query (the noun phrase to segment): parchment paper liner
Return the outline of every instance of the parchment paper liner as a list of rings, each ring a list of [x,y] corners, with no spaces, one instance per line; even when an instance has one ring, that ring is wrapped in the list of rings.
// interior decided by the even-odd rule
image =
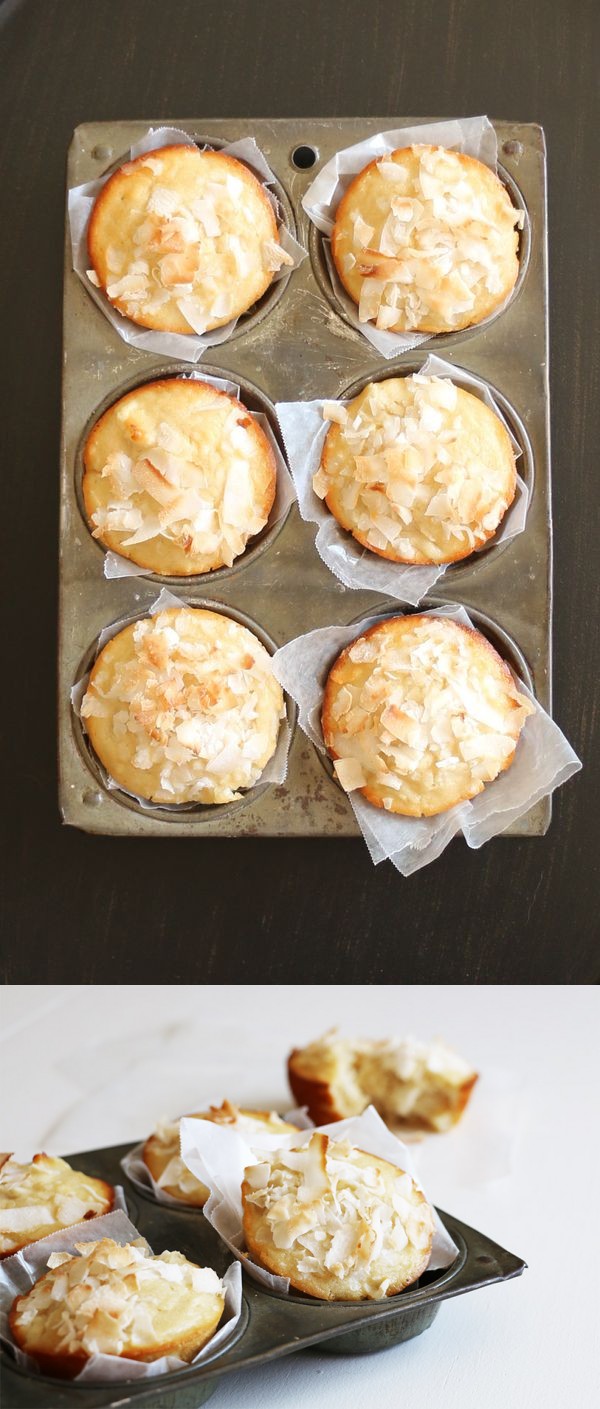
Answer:
[[[121,1168],[135,1188],[147,1195],[151,1192],[156,1201],[171,1207],[201,1213],[203,1209],[198,1205],[187,1203],[185,1199],[172,1197],[157,1182],[143,1159],[143,1152],[145,1140],[131,1149],[121,1160]],[[299,1129],[313,1129],[313,1123],[307,1115],[307,1107],[302,1107],[286,1113],[283,1119],[297,1125]],[[198,1101],[198,1108],[207,1103]],[[172,1120],[180,1120],[184,1117],[178,1116]],[[208,1104],[219,1104],[217,1101]],[[195,1119],[191,1116],[186,1119]]]
[[[74,270],[88,293],[123,340],[130,345],[166,356],[197,363],[207,348],[225,342],[236,327],[237,318],[223,326],[202,334],[177,334],[144,329],[116,309],[101,290],[91,283],[86,273],[91,264],[87,248],[87,226],[96,198],[110,176],[106,176],[71,189],[68,194],[68,209]],[[276,178],[253,138],[245,138],[226,145],[218,150],[243,162],[250,167],[261,182],[276,215],[281,246],[294,258],[294,266],[285,265],[273,275],[272,284],[289,275],[308,254],[288,230],[278,200],[268,184],[275,182]],[[150,130],[120,158],[119,165],[150,151],[174,144],[197,146],[192,137],[178,128],[164,126]]]
[[[322,412],[325,402],[331,398],[306,402],[277,403],[276,410],[285,444],[301,516],[304,520],[318,525],[315,545],[320,557],[332,573],[347,587],[357,590],[369,589],[416,606],[451,565],[423,566],[390,562],[365,548],[342,527],[323,501],[314,492],[311,481],[319,468],[324,442],[332,423],[323,420]],[[419,369],[419,375],[454,378],[456,385],[467,384],[502,422],[511,440],[516,458],[522,454],[521,448],[487,383],[480,378],[430,354]],[[515,496],[495,534],[466,558],[460,560],[458,566],[470,565],[477,555],[494,544],[506,543],[525,529],[530,497],[528,486],[518,474]],[[390,370],[390,377],[406,375],[403,368]],[[340,405],[347,406],[353,398],[340,399]]]
[[[38,1376],[40,1372],[36,1362],[16,1346],[8,1326],[8,1313],[15,1297],[26,1293],[47,1269],[47,1261],[51,1253],[61,1251],[75,1253],[75,1243],[92,1242],[107,1237],[122,1245],[142,1237],[124,1212],[115,1212],[80,1224],[42,1239],[0,1263],[0,1341],[9,1349],[19,1365],[29,1373]],[[91,1356],[80,1373],[70,1383],[79,1384],[88,1382],[151,1378],[170,1372],[187,1369],[189,1363],[172,1354],[149,1363],[103,1353]],[[190,1363],[195,1365],[212,1358],[217,1350],[225,1349],[236,1328],[242,1310],[242,1281],[238,1265],[233,1262],[222,1278],[225,1288],[225,1306],[222,1320],[216,1332]],[[66,1382],[57,1377],[56,1385]],[[169,1251],[178,1251],[177,1247],[170,1247]]]
[[[377,329],[373,323],[361,323],[358,318],[358,308],[341,283],[332,258],[329,237],[334,229],[335,216],[340,200],[356,175],[371,161],[397,149],[416,144],[425,143],[457,150],[482,162],[497,172],[497,142],[495,130],[486,115],[433,123],[425,123],[380,133],[340,151],[321,169],[302,198],[302,206],[318,229],[327,237],[323,243],[324,253],[334,293],[348,320],[376,349],[384,358],[390,358],[435,338],[437,334],[399,334]],[[494,317],[510,300],[510,293],[504,303],[494,311]]]
[[[276,481],[275,498],[262,534],[270,532],[287,514],[296,497],[292,478],[268,418],[264,413],[245,408],[248,414],[257,421],[267,438],[275,456],[276,466]],[[112,550],[108,550],[104,553],[103,572],[107,579],[127,577],[162,576],[153,569],[144,568],[122,555]],[[181,373],[177,379],[201,381],[236,398],[242,405],[241,388],[237,382],[204,374],[200,370]],[[186,582],[196,582],[200,576],[208,583],[214,578],[214,573],[199,573],[179,578],[182,588]],[[245,553],[251,549],[258,534],[248,541],[244,551],[234,561],[232,566],[235,570],[243,567]]]
[[[405,817],[375,807],[358,792],[346,794],[375,865],[387,858],[405,876],[432,862],[445,848],[453,836],[461,829],[470,848],[478,848],[507,827],[580,769],[582,765],[563,734],[521,680],[517,678],[518,687],[535,705],[535,713],[526,719],[512,764],[470,802],[462,803],[430,819]],[[323,691],[329,671],[340,652],[370,626],[394,614],[386,611],[350,625],[321,628],[300,636],[277,650],[272,665],[279,681],[299,706],[299,724],[318,750],[326,755],[320,721]],[[464,607],[445,606],[428,611],[426,615],[445,616],[464,625],[473,626]]]
[[[286,1294],[290,1289],[289,1279],[271,1274],[254,1261],[245,1251],[242,1218],[241,1186],[245,1167],[259,1161],[256,1157],[261,1151],[304,1146],[310,1139],[313,1131],[308,1129],[297,1136],[259,1135],[250,1147],[238,1132],[203,1121],[184,1119],[181,1125],[181,1152],[184,1162],[193,1174],[211,1189],[211,1196],[204,1208],[205,1216],[254,1280],[280,1294]],[[362,1150],[388,1160],[410,1174],[421,1187],[408,1149],[388,1129],[371,1105],[361,1116],[317,1127],[322,1132],[337,1140],[347,1139]],[[435,1231],[429,1270],[448,1267],[454,1260],[458,1250],[434,1210]]]
[[[277,784],[283,783],[287,774],[288,758],[292,735],[292,730],[287,717],[286,705],[284,701],[276,748],[260,776],[242,798],[251,796],[253,789],[267,782]],[[195,812],[203,805],[192,802],[176,804],[155,803],[131,792],[111,778],[98,756],[94,755],[105,788],[109,791],[120,791],[133,798],[145,810],[154,811],[158,808],[175,813]],[[187,603],[164,587],[148,608],[140,607],[140,616],[156,614],[171,607],[186,607]],[[81,715],[81,705],[89,680],[91,671],[87,671],[72,688],[70,693],[71,703],[82,729],[86,733],[85,719]],[[106,643],[124,628],[122,620],[103,629],[99,635],[95,660]],[[214,602],[214,610],[219,613],[220,603]],[[237,804],[220,804],[226,806]]]

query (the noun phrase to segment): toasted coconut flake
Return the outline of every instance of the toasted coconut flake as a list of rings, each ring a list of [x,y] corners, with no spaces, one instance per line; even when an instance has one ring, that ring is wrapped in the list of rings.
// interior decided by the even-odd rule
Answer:
[[[345,424],[348,418],[348,413],[347,409],[341,402],[331,401],[326,401],[323,403],[322,414],[323,419],[340,424]]]
[[[279,242],[272,240],[267,240],[263,242],[263,258],[266,270],[277,272],[282,266],[294,266],[294,260],[292,256],[285,250]]]
[[[179,310],[195,332],[201,336],[206,330],[210,321],[210,312],[205,303],[199,297],[190,295],[175,299]]]
[[[368,779],[363,767],[358,759],[350,757],[334,759],[334,770],[337,778],[345,792],[349,792],[366,786]]]
[[[320,468],[313,477],[312,482],[313,491],[319,499],[324,500],[328,492],[330,486],[328,476],[324,469]]]

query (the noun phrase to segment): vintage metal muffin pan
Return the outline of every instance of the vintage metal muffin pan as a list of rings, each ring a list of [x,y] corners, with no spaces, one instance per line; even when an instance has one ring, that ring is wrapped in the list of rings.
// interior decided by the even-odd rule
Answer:
[[[103,551],[90,535],[81,503],[81,447],[87,430],[102,410],[131,388],[160,376],[202,371],[236,381],[250,409],[264,410],[277,434],[273,405],[279,400],[333,398],[356,393],[366,381],[414,370],[431,351],[475,374],[490,384],[524,449],[518,466],[532,493],[525,532],[505,545],[493,546],[446,571],[420,609],[439,601],[460,602],[480,617],[481,629],[504,640],[508,656],[524,663],[540,704],[551,707],[551,547],[547,306],[545,146],[540,126],[496,121],[500,170],[514,201],[526,210],[517,285],[506,307],[477,328],[434,337],[417,349],[386,362],[349,323],[330,285],[321,236],[310,223],[299,202],[319,166],[341,149],[377,132],[415,123],[411,116],[356,119],[197,119],[175,123],[200,142],[216,146],[253,135],[276,175],[278,194],[291,228],[310,253],[303,265],[271,288],[239,323],[229,341],[210,349],[194,367],[130,347],[119,338],[72,270],[68,230],[65,253],[63,417],[61,476],[59,710],[60,804],[64,821],[96,833],[151,835],[247,835],[348,836],[359,832],[348,801],[301,730],[295,730],[285,784],[254,787],[239,803],[215,808],[142,808],[118,789],[108,790],[70,706],[70,691],[104,626],[147,612],[163,584],[189,602],[221,608],[257,627],[272,648],[311,628],[353,621],[391,608],[373,592],[346,590],[323,565],[314,547],[315,526],[302,522],[295,505],[278,525],[268,525],[231,569],[182,580],[135,577],[107,580],[103,574]],[[130,148],[155,121],[88,123],[76,129],[69,155],[68,187],[97,178],[117,166]],[[550,799],[542,799],[504,835],[542,835],[551,816]]]
[[[6,1351],[2,1351],[3,1409],[115,1409],[125,1404],[141,1409],[195,1409],[208,1400],[222,1375],[272,1360],[310,1346],[337,1353],[365,1353],[389,1348],[420,1334],[430,1326],[443,1300],[520,1275],[527,1264],[484,1236],[446,1213],[441,1215],[459,1250],[455,1263],[445,1271],[426,1273],[414,1286],[381,1304],[329,1303],[300,1295],[277,1296],[244,1275],[242,1316],[235,1341],[202,1365],[152,1379],[80,1385],[24,1372]],[[74,1168],[124,1186],[130,1217],[155,1252],[178,1249],[193,1261],[212,1266],[222,1276],[233,1256],[198,1209],[174,1209],[133,1188],[120,1168],[120,1161],[131,1145],[123,1145],[67,1157]]]

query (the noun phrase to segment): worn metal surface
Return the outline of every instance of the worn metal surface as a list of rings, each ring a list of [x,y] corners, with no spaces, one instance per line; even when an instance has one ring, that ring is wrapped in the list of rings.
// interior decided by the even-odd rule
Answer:
[[[444,1299],[520,1275],[527,1264],[476,1231],[445,1213],[441,1215],[459,1250],[455,1263],[446,1271],[426,1273],[416,1285],[381,1304],[327,1303],[299,1295],[288,1296],[271,1293],[244,1277],[244,1310],[235,1342],[208,1363],[148,1381],[111,1382],[102,1386],[71,1384],[25,1373],[15,1366],[8,1352],[2,1351],[3,1403],[6,1409],[106,1409],[133,1402],[137,1409],[192,1409],[206,1401],[222,1374],[269,1361],[311,1345],[341,1353],[370,1352],[390,1347],[422,1333],[431,1323]],[[199,1210],[174,1209],[134,1190],[119,1165],[130,1144],[68,1156],[71,1166],[124,1186],[131,1218],[155,1252],[179,1250],[192,1260],[211,1266],[222,1276],[232,1256]]]
[[[356,836],[356,821],[347,800],[299,729],[295,734],[286,783],[251,792],[241,805],[190,812],[141,811],[118,791],[105,791],[90,768],[87,750],[78,746],[68,694],[97,635],[109,622],[146,610],[161,588],[156,578],[105,580],[102,570],[102,551],[89,535],[78,501],[79,449],[84,429],[107,402],[168,368],[173,374],[181,366],[122,343],[72,271],[68,233],[65,254],[63,417],[61,487],[59,727],[61,811],[65,821],[91,832],[136,835],[243,835]],[[547,709],[551,702],[551,544],[548,392],[545,149],[542,129],[538,125],[496,122],[501,166],[528,213],[523,272],[507,309],[479,328],[433,338],[423,346],[423,358],[431,351],[487,380],[513,408],[530,444],[535,484],[525,532],[507,545],[491,549],[448,571],[432,591],[431,600],[459,601],[495,622],[527,664],[537,697]],[[209,350],[197,367],[231,376],[262,402],[343,395],[360,382],[411,369],[414,350],[386,363],[346,321],[329,288],[318,235],[299,206],[316,169],[296,170],[291,155],[301,143],[315,148],[320,163],[369,134],[415,122],[411,117],[357,119],[239,119],[173,121],[196,138],[216,145],[252,134],[270,163],[310,259],[267,295],[258,312],[241,319],[230,341]],[[345,590],[324,567],[313,546],[315,527],[301,521],[294,505],[281,531],[247,562],[243,557],[232,569],[188,581],[176,591],[189,602],[207,600],[244,613],[280,645],[306,629],[353,620],[378,609],[379,600],[373,592]],[[68,186],[96,178],[119,162],[149,122],[88,123],[76,129],[69,157]],[[550,821],[550,802],[546,798],[509,829],[505,835],[542,835]]]

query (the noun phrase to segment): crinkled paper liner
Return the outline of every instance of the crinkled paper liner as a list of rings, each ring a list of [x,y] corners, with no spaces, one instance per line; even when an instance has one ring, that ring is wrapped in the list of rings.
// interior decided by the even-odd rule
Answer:
[[[197,362],[208,347],[219,345],[228,339],[236,326],[238,319],[204,334],[178,334],[143,329],[116,309],[100,289],[91,283],[87,275],[90,262],[87,246],[87,227],[95,200],[109,177],[105,176],[71,189],[68,194],[68,209],[74,270],[89,294],[122,339],[131,346],[189,362]],[[287,228],[276,197],[269,187],[276,179],[253,138],[245,138],[218,149],[224,154],[232,156],[249,166],[262,183],[277,218],[279,239],[284,250],[294,258],[293,268],[297,268],[307,253]],[[171,126],[149,130],[123,157],[121,164],[145,153],[173,144],[197,146],[189,134]],[[290,274],[292,266],[286,265],[274,274],[273,283]]]
[[[327,399],[308,402],[277,403],[276,409],[285,444],[302,519],[318,525],[315,545],[322,560],[333,574],[346,586],[356,590],[369,589],[391,596],[402,602],[416,606],[451,565],[431,566],[407,565],[390,562],[365,548],[343,529],[322,500],[314,492],[312,481],[320,466],[323,447],[331,423],[323,420],[322,411]],[[496,402],[488,385],[481,379],[430,354],[419,370],[419,375],[452,378],[458,386],[465,383],[503,423],[511,440],[516,458],[522,453],[520,445]],[[496,533],[467,559],[460,559],[459,567],[491,545],[507,542],[525,529],[530,495],[525,483],[518,474],[515,496]],[[346,407],[350,402],[346,399],[339,402]]]
[[[268,532],[285,517],[296,498],[293,482],[285,460],[267,417],[264,413],[251,411],[246,407],[248,414],[257,421],[267,438],[275,457],[276,465],[276,488],[274,501],[262,534]],[[142,567],[117,552],[109,550],[104,553],[103,575],[108,579],[127,577],[156,575],[152,569]],[[241,404],[241,389],[238,384],[227,379],[204,375],[201,371],[193,372],[180,373],[181,379],[201,381],[236,398]],[[183,586],[186,581],[194,581],[203,576],[208,580],[212,574],[193,574],[181,580]],[[243,554],[233,562],[235,566],[243,566]],[[252,547],[252,538],[247,545],[245,551]]]
[[[512,764],[470,802],[462,803],[431,818],[413,818],[391,813],[372,805],[358,791],[346,794],[375,865],[387,858],[406,877],[437,858],[460,829],[469,847],[477,849],[492,837],[499,834],[580,769],[582,764],[562,733],[521,680],[516,678],[517,686],[535,706],[535,713],[526,719]],[[321,727],[322,693],[330,670],[340,652],[370,627],[392,614],[387,612],[351,625],[327,627],[304,634],[278,649],[273,659],[273,669],[284,689],[299,705],[299,724],[320,753],[326,754]],[[427,611],[427,615],[447,617],[464,625],[473,626],[464,608],[447,606]]]
[[[349,321],[376,349],[385,358],[391,358],[434,338],[435,334],[397,334],[377,329],[373,324],[359,322],[357,307],[341,283],[332,258],[329,239],[334,227],[336,210],[342,197],[353,179],[368,163],[393,151],[414,144],[425,143],[457,150],[486,164],[497,172],[497,141],[495,131],[487,116],[481,116],[413,126],[380,133],[339,152],[322,168],[302,198],[302,205],[312,221],[325,236],[324,253],[334,292]]]
[[[175,1198],[168,1194],[154,1178],[149,1168],[143,1160],[143,1151],[145,1142],[141,1142],[130,1150],[121,1161],[121,1168],[135,1188],[146,1194],[150,1191],[158,1202],[181,1210],[183,1206],[189,1210],[203,1212],[199,1205],[188,1204],[184,1198]],[[282,1119],[298,1126],[298,1129],[313,1129],[313,1123],[307,1115],[307,1107],[302,1107],[286,1113]],[[190,1116],[185,1118],[191,1120],[195,1118]],[[183,1118],[179,1116],[174,1120]]]
[[[188,1169],[211,1190],[211,1196],[204,1208],[205,1216],[251,1277],[280,1295],[290,1291],[290,1279],[272,1274],[251,1259],[245,1250],[241,1189],[245,1167],[255,1163],[260,1152],[302,1146],[308,1143],[315,1130],[308,1129],[298,1136],[261,1135],[254,1140],[251,1148],[239,1132],[198,1120],[183,1119],[181,1126],[181,1155]],[[409,1150],[387,1127],[371,1105],[362,1115],[317,1127],[318,1132],[326,1134],[335,1140],[349,1140],[355,1147],[389,1161],[408,1173],[420,1185]],[[435,1230],[428,1270],[445,1268],[454,1261],[458,1250],[434,1209]]]
[[[288,758],[292,735],[284,702],[276,749],[260,776],[244,796],[250,796],[254,788],[264,783],[277,784],[283,783],[287,774]],[[104,787],[109,791],[120,791],[133,798],[145,810],[154,811],[158,808],[171,812],[175,815],[197,811],[198,803],[169,804],[152,802],[128,790],[113,780],[96,755],[96,762],[102,777]],[[159,595],[149,607],[140,610],[140,616],[157,614],[172,607],[185,608],[188,604],[166,589],[162,589]],[[72,707],[85,733],[87,733],[85,720],[81,715],[81,704],[87,688],[91,672],[87,671],[71,689],[70,695]],[[116,622],[102,630],[99,636],[95,660],[107,642],[123,630],[123,622]],[[215,601],[214,606],[204,608],[219,612],[219,603]]]
[[[0,1263],[0,1340],[23,1369],[34,1375],[41,1374],[36,1362],[16,1346],[8,1324],[8,1316],[14,1297],[26,1294],[46,1270],[48,1258],[52,1253],[65,1251],[74,1254],[76,1243],[93,1242],[105,1237],[123,1245],[141,1237],[124,1212],[115,1212],[77,1225],[31,1244],[25,1249]],[[115,1381],[150,1378],[189,1367],[189,1363],[172,1354],[149,1363],[102,1353],[91,1355],[84,1367],[71,1383]],[[224,1349],[235,1331],[242,1310],[242,1286],[239,1266],[233,1262],[222,1279],[225,1289],[225,1306],[220,1326],[190,1364],[196,1365],[212,1358],[216,1350]]]

